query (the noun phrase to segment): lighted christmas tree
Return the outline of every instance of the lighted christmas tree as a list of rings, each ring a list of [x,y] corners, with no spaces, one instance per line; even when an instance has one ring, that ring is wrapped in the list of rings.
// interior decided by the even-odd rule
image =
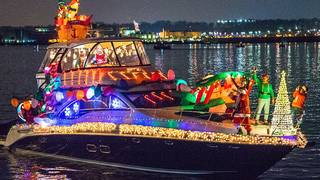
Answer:
[[[277,97],[276,100],[275,107],[271,123],[271,135],[291,135],[295,133],[293,126],[293,119],[291,113],[290,103],[288,95],[287,87],[286,82],[286,77],[285,79],[286,74],[283,70],[281,74],[281,79]]]

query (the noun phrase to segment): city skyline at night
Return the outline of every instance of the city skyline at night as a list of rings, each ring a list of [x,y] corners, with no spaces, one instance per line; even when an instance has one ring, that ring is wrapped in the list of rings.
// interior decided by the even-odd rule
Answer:
[[[159,1],[151,0],[136,0],[132,1],[116,0],[82,0],[80,12],[87,14],[92,14],[95,22],[116,23],[127,23],[135,20],[139,22],[154,22],[160,20],[181,21],[204,22],[214,22],[220,19],[239,19],[243,18],[248,19],[290,19],[311,18],[320,17],[320,12],[317,7],[320,5],[320,1],[312,0],[305,1],[301,0],[285,0],[281,1],[271,0],[267,1],[263,0],[245,0],[241,1],[233,0],[227,0],[223,1],[215,0],[200,0],[196,1],[186,0],[163,0]],[[27,0],[31,3],[24,3],[14,0],[3,0],[0,7],[0,26],[43,25],[53,24],[53,17],[57,9],[56,0]]]

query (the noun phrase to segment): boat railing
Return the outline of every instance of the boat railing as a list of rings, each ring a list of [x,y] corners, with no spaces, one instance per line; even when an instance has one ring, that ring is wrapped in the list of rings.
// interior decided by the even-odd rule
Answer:
[[[232,120],[236,117],[244,118],[248,117],[254,120],[257,114],[255,112],[248,114],[229,112],[218,112],[198,111],[194,110],[176,109],[161,109],[141,108],[135,108],[130,110],[130,117],[132,116],[134,112],[140,112],[147,113],[147,114],[160,120],[163,119],[167,120],[168,118],[166,117],[174,115],[173,119],[178,121],[183,120],[184,120],[189,117],[192,118],[197,118],[209,121],[213,121],[214,116],[215,117],[223,117],[227,120]],[[290,117],[293,120],[291,121],[296,123],[296,125],[300,125],[304,115],[304,113],[300,115],[295,115],[291,113],[286,113],[276,114],[270,113],[269,115],[268,113],[269,119],[271,122],[274,116],[280,117],[278,118],[283,118],[286,116]],[[288,124],[280,121],[279,120],[278,125],[290,125]],[[263,113],[258,114],[262,117],[265,114]]]

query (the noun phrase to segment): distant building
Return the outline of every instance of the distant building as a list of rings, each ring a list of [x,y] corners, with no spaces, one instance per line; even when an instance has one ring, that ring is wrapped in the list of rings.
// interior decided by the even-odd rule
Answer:
[[[159,33],[159,34],[160,39],[166,39],[179,40],[200,39],[201,37],[202,32],[198,32],[190,31],[192,32],[186,31],[163,31]]]
[[[55,28],[53,26],[43,27],[37,27],[28,26],[24,27],[0,27],[0,35],[2,43],[7,44],[45,44],[49,41],[47,40],[53,38],[56,36]]]

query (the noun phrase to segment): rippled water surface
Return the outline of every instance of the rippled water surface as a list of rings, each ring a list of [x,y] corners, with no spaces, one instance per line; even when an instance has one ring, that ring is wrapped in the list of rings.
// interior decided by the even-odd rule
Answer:
[[[310,141],[317,141],[316,146],[306,149],[299,149],[295,150],[269,170],[259,177],[259,179],[293,179],[297,178],[310,179],[320,179],[320,148],[319,144],[320,126],[320,44],[314,43],[292,43],[284,48],[279,48],[277,44],[262,44],[248,45],[243,48],[236,48],[233,44],[215,45],[174,45],[172,50],[161,51],[152,49],[152,46],[147,46],[147,52],[155,67],[161,69],[166,72],[170,68],[174,69],[178,78],[186,79],[190,84],[209,73],[214,74],[223,71],[244,71],[249,70],[253,66],[257,66],[259,73],[268,72],[271,76],[271,82],[276,90],[280,80],[279,75],[282,70],[286,71],[288,75],[287,82],[289,92],[293,91],[297,85],[303,83],[308,85],[309,89],[309,93],[306,106],[306,114],[302,128],[307,135]],[[27,155],[14,155],[0,148],[0,179],[29,179],[33,178],[44,179],[151,179],[159,178],[164,179],[184,179],[189,177],[173,176],[158,174],[136,172],[92,165],[59,160]],[[15,118],[15,114],[14,109],[10,107],[9,102],[12,96],[18,96],[22,97],[34,92],[36,87],[35,74],[41,62],[45,52],[44,51],[36,52],[33,47],[0,47],[0,95],[0,121]],[[255,90],[252,95],[252,110],[256,105]]]

